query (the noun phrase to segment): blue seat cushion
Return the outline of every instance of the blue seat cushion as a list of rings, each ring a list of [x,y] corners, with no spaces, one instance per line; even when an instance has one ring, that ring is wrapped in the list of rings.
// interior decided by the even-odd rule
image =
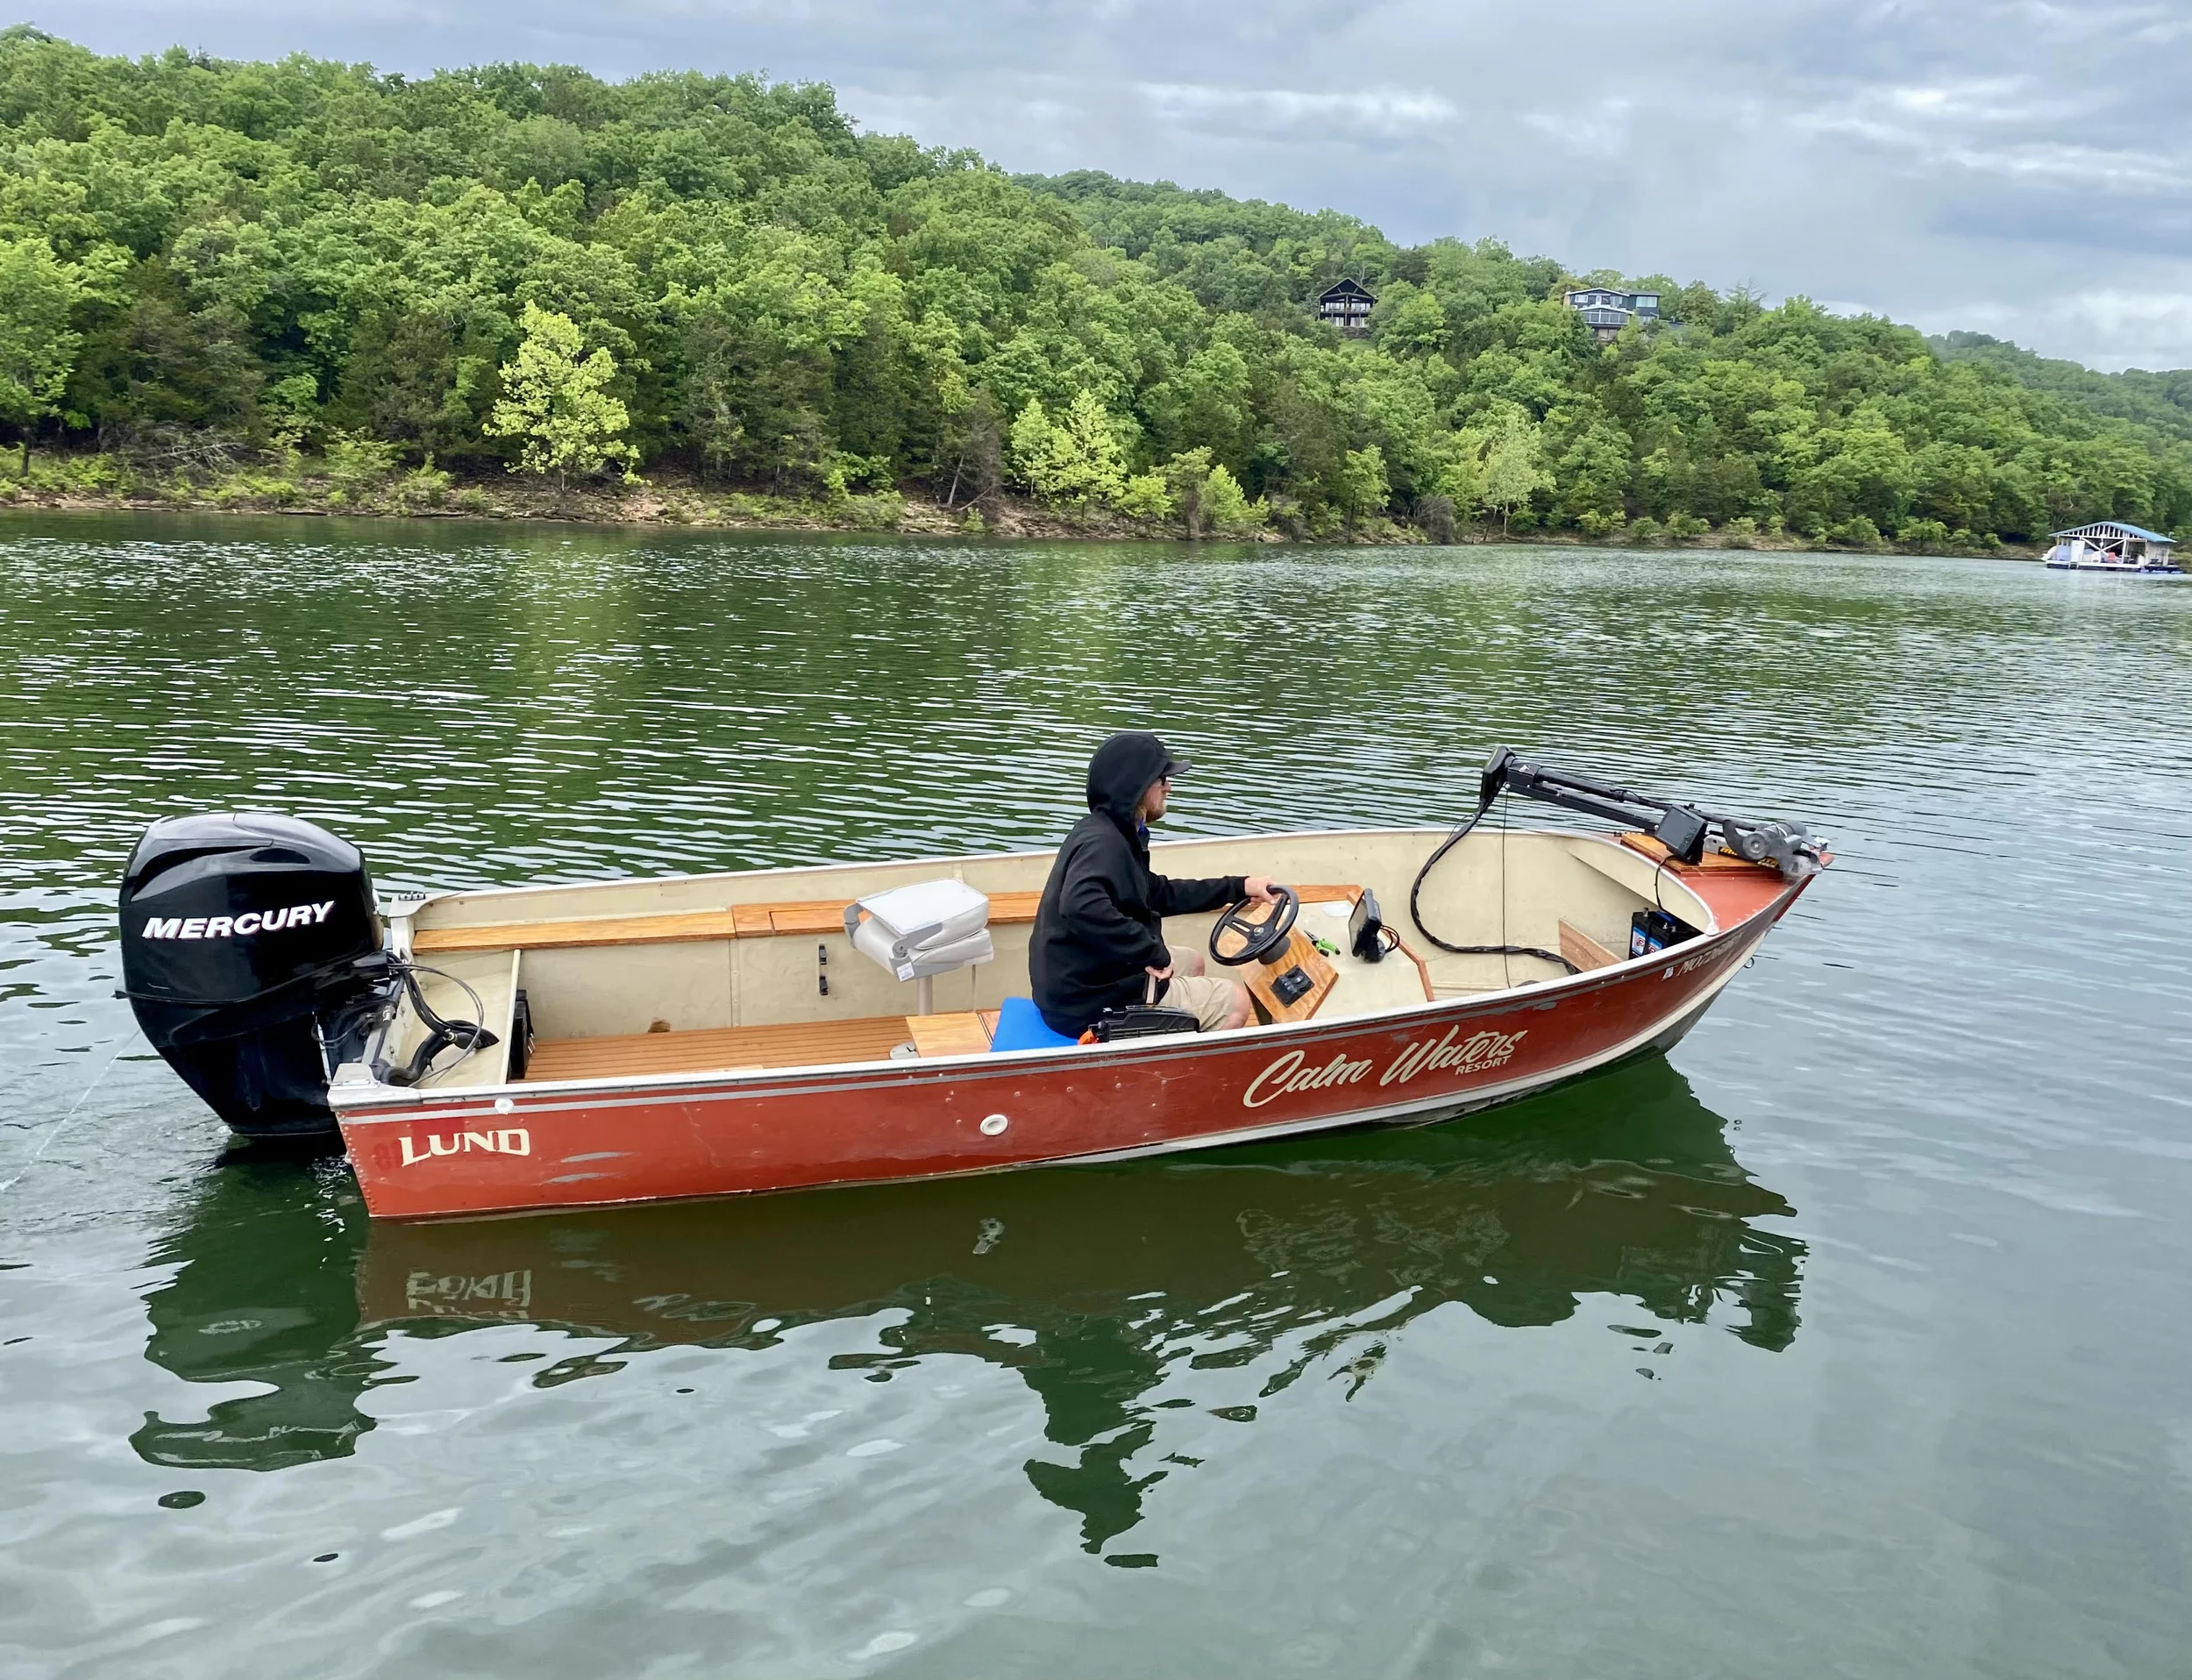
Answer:
[[[1009,996],[1003,1000],[990,1049],[995,1052],[1073,1046],[1078,1041],[1055,1031],[1045,1022],[1031,998]]]

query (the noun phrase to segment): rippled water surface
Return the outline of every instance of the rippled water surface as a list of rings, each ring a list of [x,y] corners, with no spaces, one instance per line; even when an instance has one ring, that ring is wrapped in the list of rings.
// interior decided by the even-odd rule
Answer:
[[[2181,1676],[2192,1664],[2191,984],[2192,585],[2055,575],[2007,562],[1498,550],[1377,552],[975,545],[313,523],[46,518],[0,524],[0,1669],[12,1676]],[[1825,829],[1840,861],[1677,1052],[1464,1121],[1129,1165],[466,1225],[371,1228],[339,1164],[223,1161],[223,1132],[146,1049],[113,992],[112,883],[138,829],[159,813],[258,806],[304,813],[362,844],[384,886],[503,883],[1045,844],[1075,815],[1081,762],[1104,730],[1151,725],[1197,758],[1174,828],[1200,833],[1449,818],[1492,744]]]

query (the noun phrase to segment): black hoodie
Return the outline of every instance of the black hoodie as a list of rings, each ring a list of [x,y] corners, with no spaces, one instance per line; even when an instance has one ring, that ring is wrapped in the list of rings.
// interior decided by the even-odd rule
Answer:
[[[1164,916],[1217,909],[1244,896],[1243,877],[1174,881],[1149,871],[1148,834],[1139,817],[1142,797],[1176,761],[1153,733],[1115,734],[1101,744],[1088,766],[1086,796],[1091,813],[1071,829],[1057,854],[1038,908],[1028,953],[1034,1000],[1047,1023],[1056,1031],[1077,1036],[1107,1008],[1143,1001],[1147,967],[1164,968],[1171,960],[1161,931]]]

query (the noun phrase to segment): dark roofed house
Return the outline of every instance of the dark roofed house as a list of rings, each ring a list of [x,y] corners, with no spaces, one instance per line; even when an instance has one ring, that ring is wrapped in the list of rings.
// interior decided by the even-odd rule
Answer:
[[[1563,296],[1567,306],[1582,313],[1601,344],[1611,341],[1633,319],[1656,320],[1660,318],[1660,294],[1654,292],[1629,292],[1606,288],[1587,288],[1568,290]]]
[[[1370,313],[1376,304],[1377,296],[1352,278],[1343,279],[1321,295],[1316,302],[1319,319],[1331,324],[1348,333],[1359,334],[1368,331]]]

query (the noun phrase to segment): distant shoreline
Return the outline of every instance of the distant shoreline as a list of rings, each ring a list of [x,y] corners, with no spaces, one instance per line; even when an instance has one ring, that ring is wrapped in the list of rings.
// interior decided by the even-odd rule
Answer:
[[[231,483],[123,493],[38,485],[35,463],[32,484],[0,475],[0,511],[221,515],[293,518],[416,519],[490,524],[1109,542],[1183,542],[1190,540],[1178,521],[1133,522],[1109,514],[1065,515],[1007,495],[946,509],[923,495],[893,492],[825,500],[721,489],[674,481],[609,488],[583,486],[559,498],[544,488],[515,481],[473,482],[428,498],[407,498],[400,481],[359,494],[256,495]],[[1468,546],[1508,545],[1649,551],[1685,550],[1798,553],[1888,553],[2039,560],[2037,546],[2006,543],[1991,549],[1906,549],[1889,540],[1869,547],[1811,540],[1784,531],[1633,534],[1627,529],[1596,537],[1574,529],[1507,530],[1488,524],[1457,527],[1449,540],[1436,543],[1422,527],[1380,516],[1349,529],[1292,533],[1268,527],[1248,532],[1205,532],[1199,541],[1280,546]]]

